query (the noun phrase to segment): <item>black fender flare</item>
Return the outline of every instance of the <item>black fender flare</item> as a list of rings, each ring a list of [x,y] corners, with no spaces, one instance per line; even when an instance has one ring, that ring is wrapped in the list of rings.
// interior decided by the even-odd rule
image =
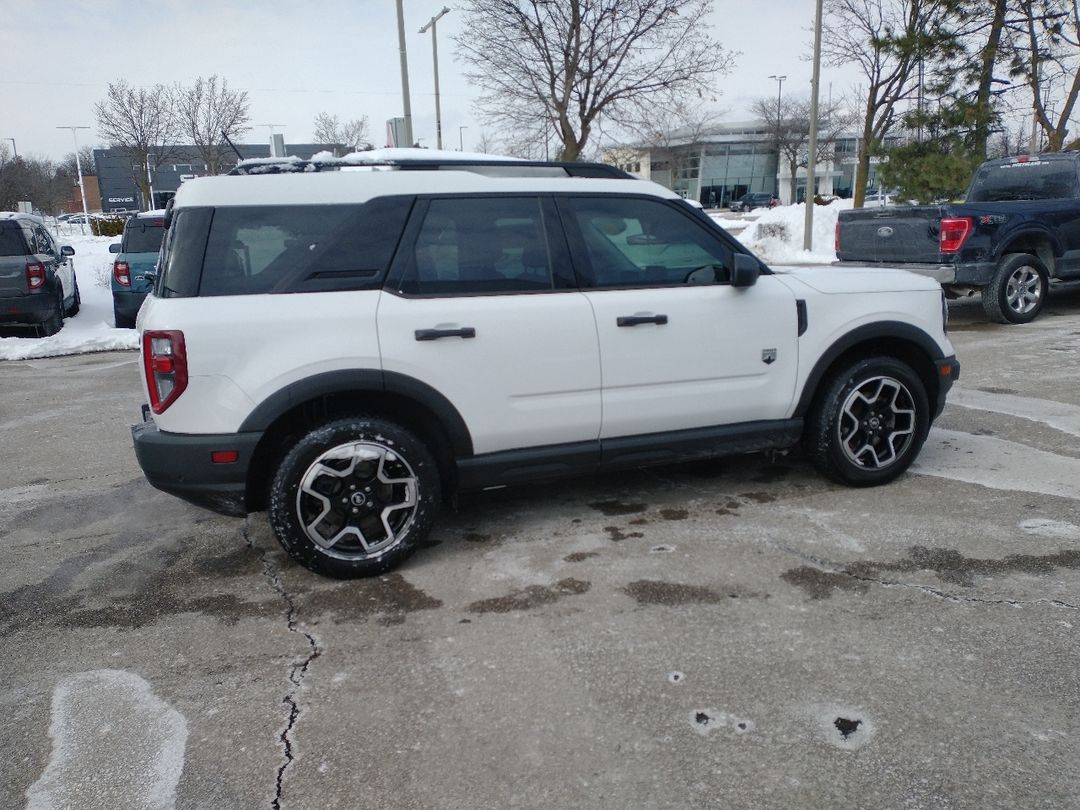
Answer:
[[[826,372],[838,358],[851,349],[863,343],[884,339],[899,340],[915,345],[925,353],[931,361],[944,359],[945,355],[937,344],[926,332],[908,323],[892,321],[884,321],[858,327],[845,334],[835,341],[819,358],[812,369],[804,385],[794,416],[805,416],[809,410],[819,386]]]
[[[264,432],[280,417],[300,404],[322,396],[348,392],[370,392],[374,394],[394,394],[416,402],[435,415],[440,422],[449,440],[455,456],[464,457],[473,455],[471,435],[461,414],[447,398],[432,387],[412,377],[394,372],[371,369],[342,369],[314,375],[290,384],[272,394],[257,405],[240,426],[239,432]]]

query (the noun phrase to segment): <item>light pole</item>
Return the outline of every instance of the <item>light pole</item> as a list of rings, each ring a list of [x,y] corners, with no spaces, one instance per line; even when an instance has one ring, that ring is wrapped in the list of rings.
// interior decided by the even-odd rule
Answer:
[[[459,131],[459,151],[463,151],[463,138],[462,133],[463,129],[468,128],[467,124],[458,127]]]
[[[803,247],[807,252],[813,249],[813,224],[815,185],[815,171],[817,155],[818,125],[818,107],[820,76],[823,0],[816,0],[815,35],[814,44],[809,137],[806,184],[807,184],[804,219],[804,238]]]
[[[396,0],[396,5],[399,45],[402,90],[403,112],[406,146],[411,148],[413,141],[407,58],[402,0]]]
[[[781,110],[782,88],[783,81],[787,79],[787,75],[771,75],[767,77],[776,80],[778,84],[777,119],[776,136],[777,170],[777,179],[776,190],[777,196],[779,196],[780,146],[782,119]]]
[[[432,35],[432,41],[434,76],[434,87],[436,118],[437,149],[441,150],[443,146],[442,139],[438,63],[437,36],[437,21],[450,12],[450,8],[444,6],[440,12],[419,29],[419,33],[423,34],[430,28]]]
[[[18,156],[15,137],[8,137],[3,140],[8,140],[12,142],[13,148],[14,158],[18,160]]]
[[[64,129],[69,129],[72,133],[74,143],[78,180],[84,216],[85,223],[89,223],[89,216],[84,187],[77,137],[77,130],[82,129],[90,129],[90,126],[58,126],[55,128]],[[80,225],[81,232],[85,234],[82,224]]]

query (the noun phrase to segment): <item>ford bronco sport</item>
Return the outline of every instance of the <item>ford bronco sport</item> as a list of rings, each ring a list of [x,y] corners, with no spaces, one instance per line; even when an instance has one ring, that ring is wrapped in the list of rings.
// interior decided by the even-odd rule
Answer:
[[[698,210],[662,187],[602,165],[446,160],[426,151],[413,160],[368,153],[368,167],[337,161],[254,162],[233,175],[184,183],[170,207],[159,275],[137,318],[148,406],[132,433],[139,462],[153,486],[228,515],[264,510],[288,554],[314,571],[339,577],[379,574],[412,555],[450,493],[563,476],[804,444],[817,468],[837,481],[860,487],[888,482],[912,464],[958,373],[939,285],[913,274],[881,269],[768,268]]]

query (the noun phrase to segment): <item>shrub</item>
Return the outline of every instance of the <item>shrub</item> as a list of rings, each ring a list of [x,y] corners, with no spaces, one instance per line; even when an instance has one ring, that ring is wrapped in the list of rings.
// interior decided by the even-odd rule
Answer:
[[[90,228],[92,233],[97,236],[120,236],[123,232],[124,227],[126,223],[126,219],[119,217],[96,217],[91,219],[90,224]]]
[[[758,238],[768,238],[786,242],[789,240],[788,226],[782,222],[772,222],[770,223],[763,223],[758,225]]]

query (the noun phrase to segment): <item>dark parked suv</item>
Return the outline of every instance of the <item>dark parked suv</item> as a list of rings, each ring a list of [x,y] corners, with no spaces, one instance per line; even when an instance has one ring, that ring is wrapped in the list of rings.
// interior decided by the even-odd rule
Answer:
[[[67,245],[59,246],[41,218],[33,215],[0,211],[0,323],[28,324],[36,326],[46,337],[61,330],[64,317],[76,315],[80,306],[80,296],[72,260],[74,249]]]
[[[733,200],[730,205],[730,210],[737,212],[745,212],[764,207],[767,208],[779,204],[779,200],[771,193],[767,192],[751,192],[744,195],[737,200]]]

